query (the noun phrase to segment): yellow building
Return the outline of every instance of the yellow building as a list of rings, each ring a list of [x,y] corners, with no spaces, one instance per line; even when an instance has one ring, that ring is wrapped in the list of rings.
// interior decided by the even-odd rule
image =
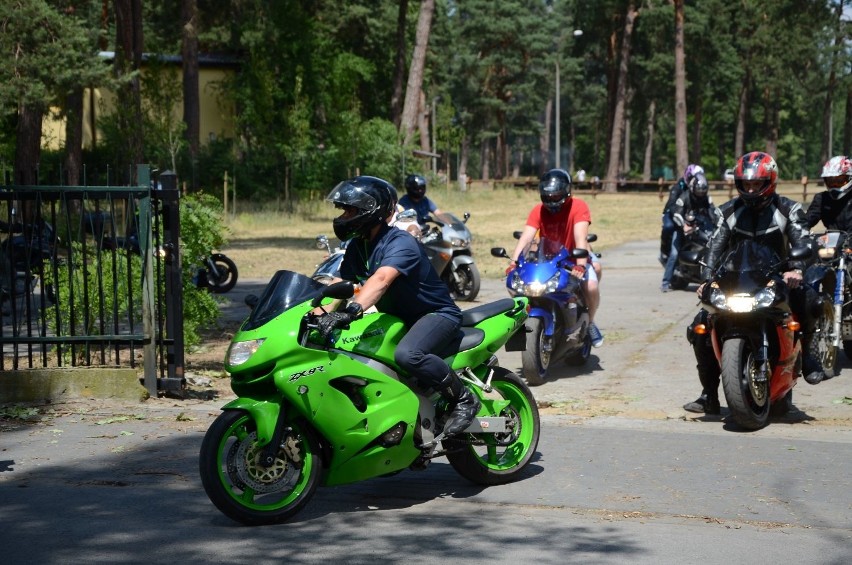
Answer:
[[[200,142],[202,146],[218,138],[233,138],[235,130],[235,110],[230,102],[223,100],[219,93],[221,83],[235,73],[239,65],[236,60],[229,58],[199,55],[199,72]],[[88,89],[84,89],[83,135],[83,147],[89,150],[102,134],[98,122],[102,117],[115,111],[115,95],[110,91],[100,88]],[[51,150],[61,150],[65,143],[65,119],[60,117],[58,108],[52,108],[50,114],[45,118],[42,131],[42,147]],[[181,60],[180,56],[158,56],[158,62],[166,71],[173,74],[172,82],[177,89],[182,89],[182,79]],[[178,102],[172,110],[174,119],[179,122],[183,115],[182,102]],[[112,61],[114,52],[103,52],[99,55],[106,60]],[[143,56],[143,64],[141,72],[145,73],[145,62],[156,56],[147,54]]]

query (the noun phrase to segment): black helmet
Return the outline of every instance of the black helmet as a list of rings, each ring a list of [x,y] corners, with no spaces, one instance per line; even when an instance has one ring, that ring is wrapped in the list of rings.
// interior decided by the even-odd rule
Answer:
[[[334,219],[333,226],[335,234],[342,242],[355,237],[367,238],[372,227],[384,223],[393,212],[396,202],[396,190],[390,183],[377,177],[365,176],[358,176],[340,183],[331,191],[326,200],[333,203],[335,207],[344,208],[344,214]],[[354,208],[354,214],[349,214],[347,208]]]
[[[550,212],[555,213],[559,211],[566,200],[571,197],[571,178],[568,172],[562,169],[552,169],[541,176],[539,186],[540,197],[543,204]]]
[[[689,188],[693,196],[697,198],[703,198],[707,196],[709,186],[706,177],[703,173],[696,173],[689,182]]]
[[[406,177],[404,183],[407,194],[413,199],[418,200],[424,196],[426,192],[426,181],[424,177],[420,175],[412,174]]]

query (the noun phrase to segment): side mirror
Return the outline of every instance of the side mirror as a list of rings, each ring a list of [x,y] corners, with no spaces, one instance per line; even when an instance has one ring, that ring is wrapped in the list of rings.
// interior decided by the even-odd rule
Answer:
[[[519,240],[522,233],[522,231],[514,231],[513,234],[513,238]]]
[[[323,235],[316,236],[315,244],[317,249],[329,249],[329,242],[327,236]]]
[[[587,233],[586,241],[590,243],[597,241],[597,235],[593,233],[589,233],[588,235]]]
[[[571,253],[571,257],[575,259],[587,259],[589,256],[589,251],[585,249],[579,248],[574,248]]]
[[[468,212],[464,212],[463,217],[463,221],[465,224],[470,217],[472,215]]]
[[[500,247],[493,247],[495,248],[491,248],[491,255],[495,257],[504,258],[509,258],[508,254],[505,249],[506,248]]]
[[[813,254],[813,250],[810,245],[805,244],[803,245],[798,245],[792,248],[789,254],[789,258],[795,260],[800,260],[809,259]]]

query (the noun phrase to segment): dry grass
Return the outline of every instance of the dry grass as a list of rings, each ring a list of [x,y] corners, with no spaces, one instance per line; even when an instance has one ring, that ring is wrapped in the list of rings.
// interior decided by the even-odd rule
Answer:
[[[316,235],[325,234],[333,238],[331,223],[335,213],[333,207],[320,199],[301,203],[294,213],[263,211],[239,213],[228,221],[231,232],[229,245],[224,251],[237,262],[241,279],[268,279],[279,268],[310,274],[325,254],[314,246]],[[464,192],[442,188],[430,188],[429,195],[442,209],[461,217],[466,210],[472,214],[468,224],[474,236],[473,254],[482,275],[488,279],[503,276],[506,261],[490,256],[490,248],[501,246],[511,251],[514,245],[512,231],[522,229],[531,207],[539,201],[537,191],[520,189],[481,189]],[[655,239],[659,237],[662,202],[657,193],[586,194],[577,195],[589,204],[593,219],[590,231],[599,235],[594,249],[602,251],[629,241]],[[802,200],[801,186],[792,183],[781,188],[782,193],[792,198]],[[717,205],[728,199],[728,191],[714,191],[712,195]]]

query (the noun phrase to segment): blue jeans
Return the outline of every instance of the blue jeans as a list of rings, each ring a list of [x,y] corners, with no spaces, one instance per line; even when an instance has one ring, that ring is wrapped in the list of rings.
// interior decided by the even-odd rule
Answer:
[[[673,239],[673,235],[677,230],[677,226],[673,220],[670,213],[665,213],[662,217],[661,244],[660,252],[662,256],[669,254]]]
[[[448,348],[454,345],[458,345],[460,323],[440,315],[434,314],[428,314],[417,321],[400,341],[395,352],[395,360],[402,370],[419,382],[421,386],[428,388],[437,388],[447,376],[451,370],[441,355],[449,354]]]
[[[673,235],[672,242],[662,281],[664,284],[668,283],[670,284],[677,263],[679,251],[682,244],[683,233],[680,230],[676,230]]]

